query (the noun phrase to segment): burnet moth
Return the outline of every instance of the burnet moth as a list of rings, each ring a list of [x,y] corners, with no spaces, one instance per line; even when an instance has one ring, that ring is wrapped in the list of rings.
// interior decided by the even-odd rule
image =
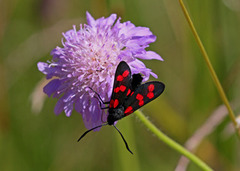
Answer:
[[[143,79],[140,74],[135,74],[131,75],[131,70],[127,63],[122,60],[117,67],[115,74],[113,88],[111,98],[109,102],[104,102],[101,98],[99,94],[89,87],[93,91],[96,93],[97,97],[96,97],[99,101],[101,109],[108,109],[108,113],[107,122],[103,124],[86,131],[78,140],[79,141],[89,132],[100,127],[108,125],[113,125],[116,130],[118,131],[122,138],[128,151],[133,154],[129,148],[127,143],[122,134],[119,130],[114,123],[124,117],[129,115],[144,105],[148,103],[158,97],[164,90],[165,86],[163,83],[156,81],[147,82],[141,85]],[[109,105],[103,107],[101,105]]]

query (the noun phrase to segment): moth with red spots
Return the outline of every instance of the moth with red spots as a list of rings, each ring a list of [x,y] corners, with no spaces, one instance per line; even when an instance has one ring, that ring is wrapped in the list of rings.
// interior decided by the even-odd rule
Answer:
[[[95,127],[85,132],[78,140],[79,141],[89,132],[100,127],[107,125],[113,125],[120,134],[125,144],[128,151],[133,154],[129,148],[127,143],[123,136],[119,130],[114,123],[124,117],[129,115],[144,105],[150,102],[159,96],[164,91],[165,85],[162,83],[157,81],[153,81],[142,84],[141,83],[143,79],[140,74],[135,74],[131,75],[131,70],[127,63],[122,60],[117,67],[115,74],[113,88],[111,97],[110,102],[103,102],[99,94],[90,88],[91,90],[95,92],[97,96],[102,109],[108,109],[108,113],[107,122],[101,125]],[[101,106],[107,104],[109,105],[105,107]]]

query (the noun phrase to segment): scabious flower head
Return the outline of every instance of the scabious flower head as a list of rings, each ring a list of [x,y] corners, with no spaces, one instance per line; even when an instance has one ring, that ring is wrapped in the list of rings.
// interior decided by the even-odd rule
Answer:
[[[160,56],[154,52],[145,50],[150,44],[156,40],[156,36],[146,27],[137,27],[129,21],[121,23],[119,18],[114,13],[107,18],[103,17],[95,20],[87,11],[87,24],[80,24],[80,28],[78,31],[75,25],[73,29],[63,33],[62,47],[57,47],[51,52],[52,60],[46,63],[42,62],[38,62],[38,68],[44,75],[45,73],[47,79],[52,79],[44,88],[44,92],[50,97],[59,98],[54,110],[55,114],[60,114],[63,110],[67,116],[70,116],[74,108],[77,112],[81,114],[87,130],[102,123],[101,117],[103,112],[100,108],[99,104],[92,91],[86,87],[90,87],[97,92],[98,92],[104,101],[109,101],[112,91],[113,81],[116,68],[120,61],[126,61],[129,65],[131,67],[132,73],[143,73],[145,82],[149,78],[150,74],[156,77],[154,73],[142,63],[139,59],[152,59],[163,60]]]

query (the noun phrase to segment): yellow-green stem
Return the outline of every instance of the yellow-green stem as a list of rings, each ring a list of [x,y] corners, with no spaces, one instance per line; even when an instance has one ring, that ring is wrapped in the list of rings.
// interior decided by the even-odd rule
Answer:
[[[236,120],[235,116],[228,100],[220,82],[210,61],[208,55],[196,30],[192,21],[184,4],[182,0],[179,0],[181,6],[185,16],[191,29],[193,33],[197,43],[203,55],[205,61],[209,70],[213,80],[215,84],[221,98],[223,102],[228,110],[229,114],[229,116],[231,119],[234,125],[238,136],[240,137],[238,132],[239,126]]]
[[[154,125],[146,118],[142,112],[138,110],[139,111],[135,111],[135,113],[139,119],[143,122],[148,129],[153,133],[161,140],[169,146],[180,153],[185,156],[190,160],[192,161],[202,169],[205,171],[212,171],[212,169],[200,159],[196,156],[190,152],[188,151],[176,142],[171,139],[163,133]]]

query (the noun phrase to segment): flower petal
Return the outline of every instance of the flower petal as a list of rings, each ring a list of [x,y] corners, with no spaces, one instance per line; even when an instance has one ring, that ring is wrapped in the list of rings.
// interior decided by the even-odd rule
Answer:
[[[60,85],[61,83],[62,82],[58,79],[54,79],[50,81],[43,89],[44,93],[45,93],[50,97],[55,91],[56,93],[56,91]]]
[[[58,115],[63,111],[64,107],[65,104],[61,98],[60,98],[55,106],[54,111],[55,114]]]
[[[149,73],[155,78],[158,78],[157,74],[156,74],[152,72]]]
[[[117,15],[116,14],[112,14],[107,18],[106,18],[104,23],[102,23],[102,25],[111,26],[112,26],[115,21],[117,17]]]
[[[162,56],[160,56],[156,53],[152,51],[148,51],[144,54],[138,54],[135,56],[141,59],[147,59],[145,60],[156,59],[162,61],[164,60],[160,57]]]
[[[64,111],[67,117],[70,117],[73,109],[73,101],[69,101],[71,102],[65,103],[64,107]]]
[[[68,103],[73,100],[73,98],[77,95],[75,94],[77,93],[72,90],[68,90],[64,95],[62,98],[63,100],[63,102]]]
[[[80,99],[77,99],[75,102],[75,109],[78,113],[82,113],[83,109],[83,107]]]
[[[38,70],[42,72],[44,74],[48,74],[48,72],[47,72],[49,67],[47,63],[43,62],[38,62],[37,64]]]
[[[136,36],[144,36],[153,35],[149,28],[145,27],[136,27],[134,30],[135,37]]]
[[[95,26],[95,22],[96,24],[95,20],[87,10],[86,14],[87,22],[90,26]]]

